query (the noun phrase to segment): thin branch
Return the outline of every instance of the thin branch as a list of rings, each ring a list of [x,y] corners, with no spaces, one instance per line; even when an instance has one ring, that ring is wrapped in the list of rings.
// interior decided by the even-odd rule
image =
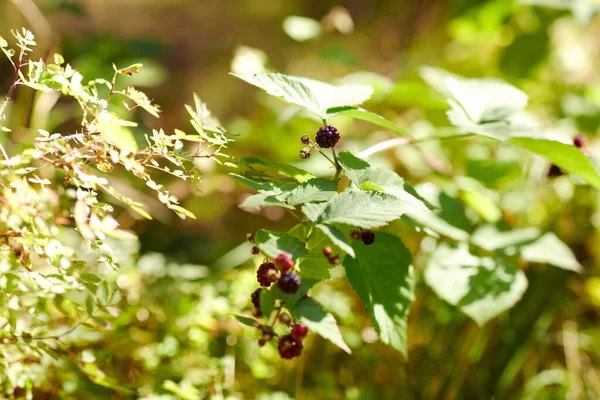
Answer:
[[[336,171],[335,175],[333,179],[335,182],[338,179],[343,169],[338,159],[337,154],[335,147],[332,147],[332,152],[335,163]]]

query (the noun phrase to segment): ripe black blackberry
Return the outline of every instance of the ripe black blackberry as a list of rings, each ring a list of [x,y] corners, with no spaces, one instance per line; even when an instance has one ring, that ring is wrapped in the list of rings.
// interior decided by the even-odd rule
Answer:
[[[317,133],[315,140],[321,148],[327,148],[334,147],[340,139],[340,135],[338,130],[334,127],[330,125],[320,127]]]
[[[296,340],[290,335],[286,335],[281,337],[278,343],[278,349],[280,356],[284,359],[289,359],[300,356],[302,352],[303,348],[301,341]]]
[[[371,245],[375,240],[375,235],[373,232],[369,231],[364,231],[362,235],[361,239],[365,245]]]
[[[565,173],[565,171],[561,168],[558,166],[552,163],[548,171],[547,176],[550,178],[558,177],[564,175]]]
[[[290,336],[299,341],[301,341],[308,335],[308,331],[309,331],[307,326],[303,324],[294,324],[291,328]]]
[[[297,292],[301,284],[301,278],[292,271],[288,271],[282,273],[278,281],[278,287],[285,293],[291,294]]]
[[[257,280],[260,285],[264,287],[268,287],[274,282],[278,280],[278,274],[274,264],[270,262],[268,262],[260,265],[257,271]]]
[[[251,295],[251,301],[254,307],[255,314],[257,314],[257,316],[261,316],[262,314],[260,311],[260,297],[262,289],[258,287]]]

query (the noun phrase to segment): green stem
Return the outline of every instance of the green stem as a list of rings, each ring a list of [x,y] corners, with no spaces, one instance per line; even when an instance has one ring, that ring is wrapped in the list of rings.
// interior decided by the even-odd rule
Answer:
[[[335,181],[337,181],[343,169],[340,163],[339,162],[337,154],[335,147],[332,147],[332,152],[335,163],[336,171],[335,175],[333,179]]]

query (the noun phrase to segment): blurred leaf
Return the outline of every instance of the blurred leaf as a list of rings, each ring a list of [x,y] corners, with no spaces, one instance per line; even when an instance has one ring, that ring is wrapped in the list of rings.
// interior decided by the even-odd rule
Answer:
[[[336,345],[350,355],[351,351],[345,342],[337,325],[337,323],[333,315],[324,311],[321,305],[311,298],[304,298],[296,304],[292,311],[295,318],[299,318],[301,322],[307,326],[309,330],[314,332]]]
[[[434,232],[448,237],[458,241],[466,241],[469,237],[470,224],[466,216],[464,207],[461,202],[432,185],[423,185],[416,190],[425,200],[435,208],[435,210],[415,208],[408,210],[406,215],[418,225],[422,226]]]
[[[264,253],[273,258],[277,257],[280,253],[287,253],[295,260],[305,255],[307,252],[305,245],[297,239],[285,233],[272,232],[264,230],[260,230],[256,232],[255,238],[256,244]]]
[[[404,129],[394,124],[378,114],[371,112],[362,108],[352,107],[341,107],[339,108],[332,108],[327,110],[329,117],[348,117],[357,119],[367,121],[386,129],[403,135],[412,138],[412,136]]]
[[[398,350],[407,358],[407,322],[409,307],[414,298],[414,273],[411,265],[412,257],[409,251],[398,237],[384,233],[378,232],[374,243],[369,246],[357,241],[353,245],[356,255],[356,260],[346,256],[343,263],[350,283],[359,296],[367,313],[372,317],[374,325],[382,341]]]
[[[369,99],[373,91],[372,87],[366,86],[335,86],[322,82],[305,78],[301,78],[274,73],[266,74],[244,75],[231,74],[247,82],[264,90],[269,94],[279,98],[288,103],[296,105],[303,108],[324,120],[327,118],[327,110],[331,108],[358,105]]]
[[[552,140],[538,139],[520,137],[518,138],[512,138],[511,141],[519,146],[544,157],[545,157],[560,167],[582,178],[596,188],[600,188],[600,175],[588,157],[580,150],[571,144],[567,144]]]
[[[530,227],[532,228],[515,229],[507,231],[500,231],[493,225],[486,225],[477,229],[471,236],[471,242],[477,246],[489,251],[494,251],[520,245],[534,241],[539,238],[541,234],[538,228]]]
[[[557,238],[555,234],[550,232],[545,234],[533,243],[527,244],[520,249],[522,258],[526,261],[537,263],[546,263],[560,268],[577,272],[582,272],[582,267],[569,247],[564,244],[561,240]]]
[[[523,295],[527,288],[528,284],[524,273],[506,260],[476,257],[470,254],[465,245],[454,248],[442,243],[431,256],[425,274],[425,280],[438,296],[461,309],[464,313],[476,321],[480,326],[484,324],[490,319],[515,305]]]
[[[314,175],[304,170],[288,164],[275,162],[256,157],[245,157],[239,159],[239,162],[244,165],[249,167],[253,171],[263,166],[266,170],[274,172],[280,175],[294,179],[299,183],[303,183],[311,179],[316,178]]]
[[[260,181],[252,179],[236,174],[229,174],[240,182],[245,184],[258,191],[262,194],[272,196],[276,196],[284,194],[288,195],[295,187],[296,189],[296,184],[289,182],[265,181]]]
[[[287,204],[282,200],[278,199],[277,196],[272,195],[268,194],[258,194],[247,197],[238,207],[245,208],[252,208],[263,207],[276,206],[290,209],[294,209],[294,207]]]
[[[289,16],[284,19],[283,24],[283,29],[288,36],[297,41],[301,42],[313,39],[319,36],[321,32],[321,24],[317,21],[310,18],[299,16]]]
[[[254,327],[256,321],[254,319],[238,315],[234,315],[235,318],[241,323],[250,327]]]
[[[410,208],[410,203],[401,200],[393,196],[374,192],[352,191],[346,191],[338,195],[329,201],[316,221],[325,224],[330,224],[341,223],[368,229],[380,227],[398,218]]]
[[[491,222],[496,222],[502,218],[502,211],[496,203],[482,192],[474,189],[468,189],[466,190],[461,190],[460,195],[465,204],[474,210],[485,220]]]

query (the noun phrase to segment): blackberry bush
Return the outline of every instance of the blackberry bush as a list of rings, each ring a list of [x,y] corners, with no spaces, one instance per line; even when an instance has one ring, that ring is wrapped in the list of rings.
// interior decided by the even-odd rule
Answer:
[[[400,234],[412,241],[410,248],[420,248],[407,230],[413,228],[421,235],[430,235],[431,245],[420,256],[425,281],[436,294],[481,324],[513,306],[523,294],[527,286],[527,276],[514,264],[517,259],[522,263],[551,262],[564,269],[579,271],[581,266],[572,253],[553,233],[532,229],[505,232],[497,227],[509,227],[511,222],[501,219],[513,211],[503,212],[485,184],[458,177],[445,177],[451,171],[425,151],[428,146],[413,146],[413,152],[424,152],[418,158],[446,179],[452,189],[447,193],[437,188],[433,181],[414,188],[394,171],[370,165],[368,157],[398,146],[412,146],[424,141],[442,141],[440,137],[432,136],[415,139],[408,132],[382,117],[357,106],[370,98],[373,88],[364,86],[339,86],[273,73],[235,76],[291,104],[298,106],[322,122],[313,141],[305,135],[300,140],[305,147],[299,153],[304,160],[312,153],[323,158],[325,169],[311,172],[302,169],[302,163],[291,165],[254,158],[243,163],[233,176],[259,193],[244,200],[244,208],[277,207],[288,213],[295,223],[285,232],[260,230],[255,233],[255,245],[272,260],[281,274],[275,285],[261,295],[261,306],[272,314],[263,316],[268,323],[288,325],[276,316],[284,312],[294,321],[303,321],[306,325],[293,325],[290,334],[280,338],[278,347],[281,357],[289,358],[300,355],[307,326],[345,351],[351,352],[332,316],[310,294],[315,285],[326,285],[334,266],[340,263],[373,323],[381,340],[406,355],[408,311],[415,294],[413,259]],[[527,96],[517,88],[497,80],[469,79],[428,67],[423,72],[424,79],[443,95],[450,95],[448,118],[459,133],[442,140],[465,139],[477,135],[518,146],[548,158],[552,164],[549,175],[557,175],[563,171],[577,172],[596,187],[600,187],[600,176],[582,150],[584,140],[555,140],[534,128],[518,127],[519,118],[527,103]],[[369,122],[406,137],[389,139],[354,154],[348,151],[340,151],[340,132],[327,121],[334,118],[354,118]],[[496,287],[499,280],[507,283],[492,295],[482,288]],[[565,257],[559,260],[540,255],[557,251]],[[449,292],[445,284],[449,281],[458,282],[459,287]],[[389,224],[401,218],[406,224]],[[507,252],[504,246],[509,242],[512,250]],[[351,146],[361,147],[358,141]]]

